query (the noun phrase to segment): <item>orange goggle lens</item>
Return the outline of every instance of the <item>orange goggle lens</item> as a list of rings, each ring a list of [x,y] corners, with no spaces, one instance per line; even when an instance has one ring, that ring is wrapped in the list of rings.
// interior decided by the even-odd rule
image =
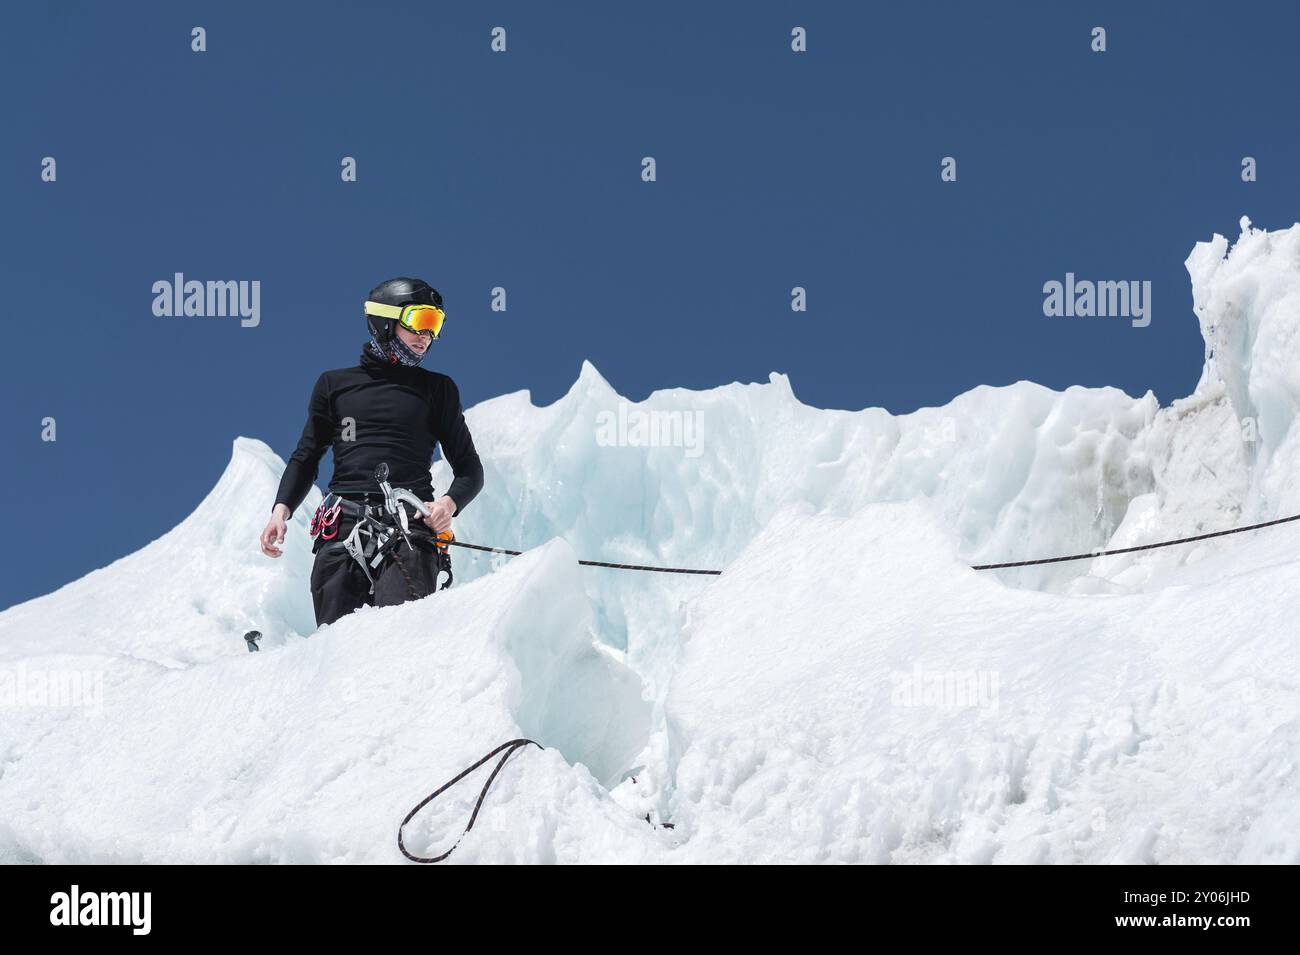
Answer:
[[[434,339],[438,338],[445,319],[445,312],[439,307],[428,305],[410,305],[403,308],[398,321],[402,326],[415,333],[429,332]]]

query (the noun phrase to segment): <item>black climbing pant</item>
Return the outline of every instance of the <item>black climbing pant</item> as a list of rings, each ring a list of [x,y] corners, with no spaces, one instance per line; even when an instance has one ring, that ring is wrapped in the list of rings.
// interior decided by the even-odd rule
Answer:
[[[374,593],[370,594],[370,584],[360,564],[343,548],[318,539],[315,543],[316,554],[311,576],[311,589],[317,625],[332,623],[362,606],[391,606],[427,596],[434,592],[436,576],[439,572],[440,558],[431,533],[421,525],[410,530],[414,551],[403,540],[391,551],[377,569],[370,570],[375,579]],[[343,540],[352,528],[346,527],[340,529],[338,540]],[[441,561],[449,560],[443,551]]]

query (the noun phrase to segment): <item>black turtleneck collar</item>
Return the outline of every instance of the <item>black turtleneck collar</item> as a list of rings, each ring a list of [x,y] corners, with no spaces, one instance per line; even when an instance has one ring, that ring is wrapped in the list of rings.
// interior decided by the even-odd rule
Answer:
[[[359,364],[364,367],[391,368],[402,367],[398,361],[386,359],[376,354],[373,348],[367,343],[363,348],[360,359]]]

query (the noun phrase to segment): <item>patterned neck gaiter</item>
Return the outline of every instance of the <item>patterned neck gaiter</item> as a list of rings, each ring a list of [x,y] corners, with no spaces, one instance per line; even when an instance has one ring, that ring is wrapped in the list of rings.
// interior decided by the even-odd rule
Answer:
[[[402,342],[398,337],[394,336],[386,345],[381,344],[372,334],[368,347],[381,359],[391,364],[399,364],[412,367],[420,365],[424,356],[413,351]]]

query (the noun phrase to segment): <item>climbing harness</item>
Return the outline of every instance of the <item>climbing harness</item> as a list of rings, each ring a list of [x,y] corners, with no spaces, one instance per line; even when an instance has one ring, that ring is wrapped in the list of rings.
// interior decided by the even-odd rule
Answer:
[[[388,466],[382,462],[376,469],[375,477],[383,498],[382,504],[367,504],[332,494],[323,501],[312,520],[312,536],[330,542],[320,549],[343,549],[361,566],[369,585],[369,593],[374,595],[379,567],[403,542],[413,554],[418,547],[433,549],[436,568],[433,581],[433,594],[451,585],[453,576],[448,545],[455,541],[451,530],[442,532],[431,540],[422,534],[412,534],[407,506],[420,516],[427,516],[428,512],[423,503],[414,493],[404,488],[393,488],[388,482]],[[418,592],[405,566],[397,559],[398,570],[406,583],[409,599],[418,599],[428,595]],[[352,521],[351,532],[341,540],[335,540],[344,521]]]
[[[421,535],[413,535],[376,514],[375,508],[360,506],[362,510],[349,535],[343,540],[326,546],[343,548],[361,567],[369,583],[369,592],[373,595],[379,568],[404,542],[413,553],[418,548],[433,547],[437,570],[435,574],[433,592],[437,592],[451,585],[453,577],[450,557],[445,544],[450,542],[450,532],[444,532],[432,540]],[[407,583],[410,599],[418,599],[426,595],[416,592],[408,572],[400,559],[395,559],[397,567]],[[441,578],[445,572],[446,580],[442,583]]]
[[[373,595],[375,588],[375,578],[371,571],[372,567],[377,567],[387,555],[391,538],[381,524],[367,513],[356,521],[349,536],[343,541],[343,547],[361,567],[369,583],[369,593]]]
[[[511,755],[530,744],[544,750],[541,744],[531,739],[518,738],[502,744],[494,749],[420,801],[405,817],[399,827],[397,836],[398,848],[406,858],[416,863],[431,864],[440,862],[449,857],[464,837],[472,829],[489,789]],[[479,794],[467,825],[451,848],[437,856],[425,857],[414,855],[404,844],[403,829],[422,809],[444,792],[499,754],[502,754]]]

